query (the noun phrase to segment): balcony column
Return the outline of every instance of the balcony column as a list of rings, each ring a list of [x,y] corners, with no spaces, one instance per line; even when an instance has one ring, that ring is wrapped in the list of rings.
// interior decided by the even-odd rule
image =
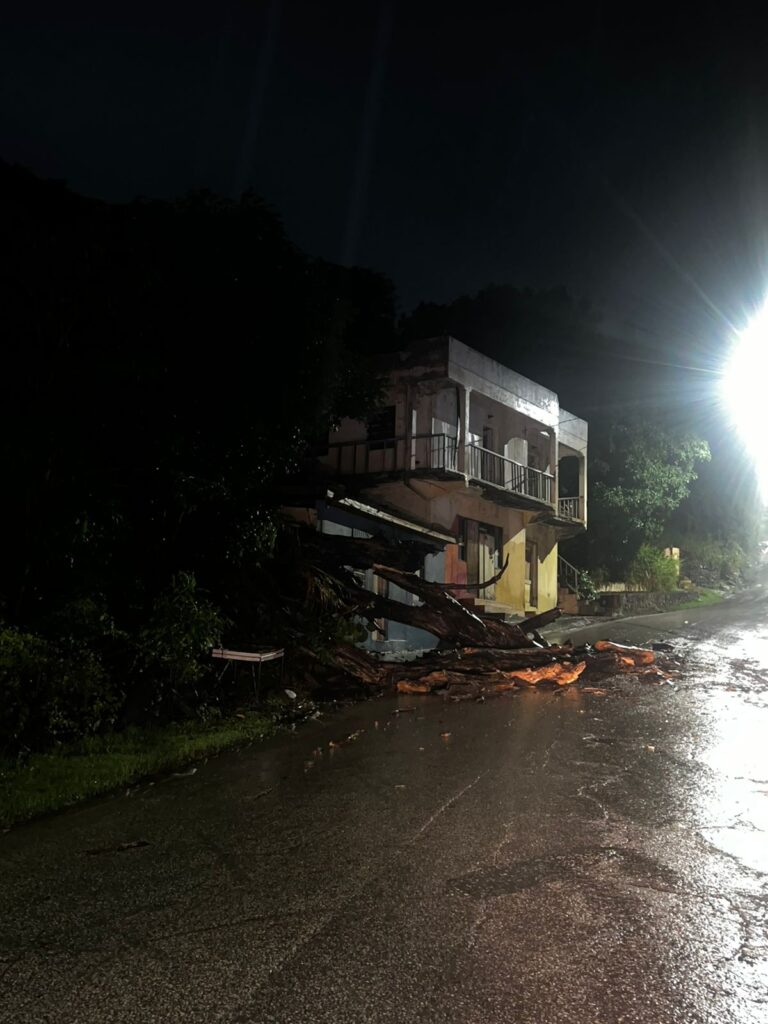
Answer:
[[[410,382],[406,380],[404,401],[405,413],[404,419],[405,433],[404,455],[403,456],[402,467],[407,473],[415,468],[415,461],[414,420],[415,416],[414,397],[414,390]]]
[[[556,426],[553,427],[550,434],[550,453],[549,457],[551,469],[551,473],[553,477],[552,486],[553,490],[550,499],[556,511],[559,511],[559,440]]]
[[[458,453],[457,469],[464,475],[467,485],[469,481],[469,461],[466,449],[469,437],[470,409],[470,402],[471,388],[461,384],[458,389],[459,420],[458,425]]]
[[[586,527],[587,522],[587,455],[585,450],[579,459],[579,507],[580,518]]]

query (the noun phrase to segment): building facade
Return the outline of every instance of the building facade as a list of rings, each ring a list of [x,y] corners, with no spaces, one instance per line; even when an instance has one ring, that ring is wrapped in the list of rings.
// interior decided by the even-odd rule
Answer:
[[[366,422],[347,420],[331,436],[321,462],[328,485],[327,499],[315,511],[316,526],[328,532],[375,533],[385,528],[425,544],[424,574],[427,579],[451,584],[457,597],[487,613],[522,616],[552,608],[558,603],[558,541],[587,527],[587,423],[562,409],[553,392],[448,336],[423,342],[394,357],[388,366],[385,402]],[[378,639],[425,647],[424,636],[410,636],[407,628],[385,623]],[[495,576],[506,562],[507,569],[495,584],[481,585]]]

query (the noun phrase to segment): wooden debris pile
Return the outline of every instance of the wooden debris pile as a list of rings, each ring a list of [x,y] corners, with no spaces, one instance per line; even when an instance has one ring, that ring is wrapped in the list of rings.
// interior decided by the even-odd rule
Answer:
[[[549,645],[538,631],[561,615],[557,607],[516,624],[483,614],[461,602],[450,592],[453,586],[430,582],[405,569],[375,562],[371,567],[376,576],[412,595],[418,603],[406,604],[352,585],[347,591],[351,611],[376,629],[380,619],[394,620],[427,631],[439,639],[438,647],[413,661],[395,664],[384,662],[354,646],[340,646],[336,653],[336,666],[357,681],[370,686],[390,687],[407,694],[438,694],[453,700],[472,699],[541,684],[563,687],[579,681],[586,684],[627,673],[649,681],[661,682],[669,678],[665,668],[657,663],[655,651],[600,641],[591,646]],[[506,564],[493,579],[477,586],[478,590],[498,580],[506,569]]]
[[[647,681],[662,682],[670,678],[668,672],[656,663],[655,652],[641,648],[627,647],[600,640],[594,646],[586,645],[575,647],[571,645],[531,646],[514,650],[467,647],[450,651],[434,652],[408,663],[391,667],[390,682],[398,692],[408,694],[436,693],[452,700],[477,698],[541,684],[551,684],[560,688],[578,682],[589,684],[622,674],[629,674]],[[585,689],[597,692],[598,688],[585,684]]]

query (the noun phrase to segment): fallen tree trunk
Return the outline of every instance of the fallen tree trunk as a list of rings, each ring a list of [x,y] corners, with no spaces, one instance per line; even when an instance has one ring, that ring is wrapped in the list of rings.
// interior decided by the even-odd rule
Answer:
[[[520,624],[520,628],[528,635],[532,634],[560,617],[562,613],[559,607],[555,607],[546,611],[530,617],[526,619]]]
[[[457,611],[450,607],[443,610],[438,610],[426,605],[405,605],[400,602],[375,594],[364,592],[358,599],[358,608],[369,620],[381,618],[388,619],[427,631],[439,639],[461,644],[471,644],[482,645],[487,639],[487,632],[482,622],[474,617],[463,614],[462,606],[458,606],[462,611]]]
[[[432,653],[407,664],[383,663],[367,652],[349,645],[339,645],[334,654],[333,663],[336,668],[365,685],[383,688],[392,686],[398,693],[411,694],[438,693],[449,699],[466,699],[501,693],[544,683],[563,687],[580,680],[589,682],[628,673],[646,681],[662,682],[669,678],[665,671],[654,664],[654,652],[642,649],[601,644],[602,650],[586,647],[576,649],[566,645],[547,648],[506,649],[474,648]]]
[[[440,639],[456,646],[470,646],[504,648],[510,649],[529,647],[530,643],[527,634],[561,614],[557,608],[520,624],[514,624],[477,614],[442,589],[440,585],[425,580],[414,574],[377,563],[372,566],[374,574],[418,597],[424,604],[420,606],[407,605],[373,595],[370,604],[377,608],[375,615],[427,630]],[[425,608],[434,613],[431,617],[425,614]]]
[[[446,605],[442,608],[431,605],[409,605],[367,592],[362,592],[358,597],[358,610],[369,619],[384,618],[422,629],[452,646],[523,647],[530,643],[523,633],[509,635],[505,624],[493,621],[487,622],[472,613],[458,602],[446,595]]]
[[[360,615],[372,623],[379,619],[393,620],[430,633],[440,641],[440,647],[407,664],[384,663],[367,651],[342,643],[322,660],[338,677],[351,679],[370,687],[394,687],[399,693],[424,694],[437,692],[450,699],[467,699],[545,683],[565,687],[582,678],[599,679],[618,674],[632,674],[656,681],[667,677],[654,664],[654,651],[602,641],[576,649],[571,644],[549,645],[537,632],[561,614],[555,607],[519,623],[508,623],[499,618],[483,616],[448,592],[460,585],[431,583],[410,570],[419,552],[408,543],[397,548],[395,566],[374,559],[383,552],[390,557],[394,550],[382,539],[333,537],[310,543],[319,564],[330,564],[349,613]],[[379,578],[415,596],[419,604],[407,604],[363,589],[348,568],[370,568]],[[500,571],[476,589],[498,581],[508,566],[506,562]]]
[[[380,687],[386,685],[388,678],[388,667],[368,652],[351,644],[339,643],[335,648],[331,657],[331,664],[337,669],[356,680],[369,686]]]
[[[527,648],[517,650],[467,647],[456,650],[446,650],[427,654],[411,662],[397,666],[398,678],[416,678],[432,671],[448,671],[464,675],[476,675],[497,671],[508,671],[550,664],[559,659],[570,659],[574,657],[573,647]]]
[[[509,555],[507,554],[503,564],[499,571],[491,577],[482,582],[474,583],[447,583],[443,582],[435,584],[445,591],[458,590],[478,591],[490,586],[494,585],[501,580],[507,569],[509,564]]]
[[[309,685],[339,687],[393,688],[402,693],[437,693],[451,700],[474,699],[541,684],[554,687],[624,675],[657,682],[668,680],[664,664],[656,666],[654,651],[599,640],[594,646],[550,645],[537,632],[561,614],[556,607],[516,624],[476,612],[472,600],[461,602],[450,592],[461,589],[481,590],[502,578],[508,562],[490,580],[470,586],[429,582],[411,570],[423,562],[424,544],[418,541],[393,544],[382,537],[362,538],[342,537],[312,533],[300,535],[309,563],[297,559],[295,550],[289,551],[288,568],[295,573],[299,566],[300,584],[286,599],[293,609],[315,600],[325,613],[330,605],[342,616],[393,620],[426,631],[439,640],[438,648],[407,664],[386,663],[368,651],[344,642],[329,650],[313,651],[306,646],[297,648],[305,658],[300,669]],[[411,593],[419,603],[407,604],[363,589],[357,570],[371,569],[378,578]],[[313,573],[320,580],[317,587],[306,586]]]

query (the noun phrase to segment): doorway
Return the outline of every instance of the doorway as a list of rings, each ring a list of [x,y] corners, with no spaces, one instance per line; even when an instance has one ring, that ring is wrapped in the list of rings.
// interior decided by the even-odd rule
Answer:
[[[526,541],[525,556],[525,602],[527,607],[537,607],[538,603],[538,546],[536,542],[532,541]]]
[[[497,574],[500,567],[500,553],[501,541],[499,528],[482,524],[478,524],[478,583],[490,579]],[[496,594],[496,584],[492,583],[479,591],[479,597],[488,600],[495,600]]]

